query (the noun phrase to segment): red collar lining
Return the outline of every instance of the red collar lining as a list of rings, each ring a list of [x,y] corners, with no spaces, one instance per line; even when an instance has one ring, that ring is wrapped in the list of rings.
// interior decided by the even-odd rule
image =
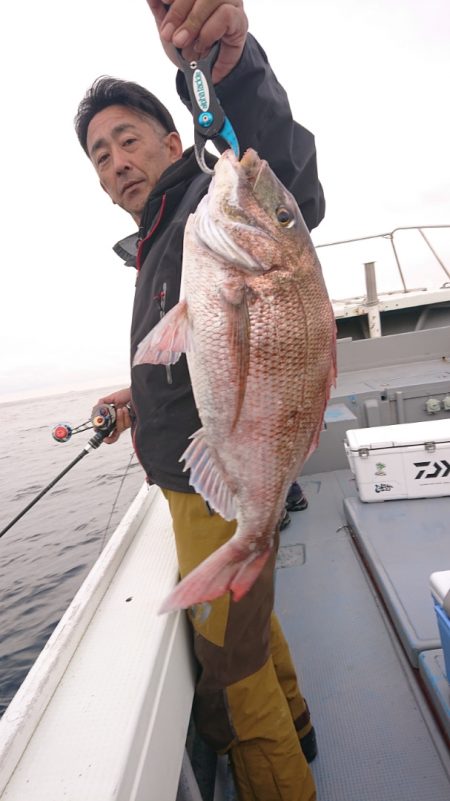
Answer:
[[[140,241],[138,248],[136,260],[136,266],[138,273],[141,268],[141,258],[142,250],[144,243],[148,241],[149,239],[154,233],[161,221],[164,211],[166,204],[166,193],[164,193],[158,213],[153,225],[148,233],[145,238]]]

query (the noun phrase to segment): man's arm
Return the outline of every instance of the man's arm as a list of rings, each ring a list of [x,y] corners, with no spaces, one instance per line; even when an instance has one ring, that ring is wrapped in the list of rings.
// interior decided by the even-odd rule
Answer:
[[[242,154],[249,147],[255,148],[261,158],[266,159],[283,184],[289,189],[296,199],[309,230],[317,226],[324,216],[325,204],[323,192],[318,176],[315,142],[312,133],[294,121],[286,92],[277,79],[262,48],[249,33],[241,59],[234,69],[216,88],[221,103],[234,128]]]
[[[250,147],[256,150],[261,158],[266,159],[283,184],[294,196],[298,203],[307,226],[311,230],[318,225],[324,216],[325,204],[323,192],[318,176],[315,144],[313,135],[305,128],[294,121],[286,92],[280,84],[272,70],[265,53],[254,37],[248,34],[242,55],[236,66],[216,87],[217,95],[236,133],[242,154]],[[179,72],[177,76],[177,88],[183,102],[190,108],[190,103],[183,73]]]
[[[290,190],[298,202],[307,226],[310,230],[318,225],[324,216],[325,205],[323,191],[318,178],[314,135],[293,120],[286,92],[277,80],[268,62],[266,54],[253,37],[247,33],[247,23],[242,0],[169,0],[168,4],[158,0],[146,0],[155,18],[165,50],[173,62],[178,63],[173,46],[180,46],[179,34],[183,31],[188,32],[187,49],[182,52],[189,59],[209,50],[215,41],[221,39],[221,48],[212,74],[219,99],[236,133],[242,154],[249,147],[254,148],[262,158],[266,159],[283,184]],[[182,99],[189,107],[189,101],[184,75],[177,73],[177,88]]]

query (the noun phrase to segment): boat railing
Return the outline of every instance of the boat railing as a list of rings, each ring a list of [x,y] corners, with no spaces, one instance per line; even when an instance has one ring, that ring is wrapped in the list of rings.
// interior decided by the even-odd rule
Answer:
[[[368,314],[370,336],[381,336],[380,313],[387,310],[446,301],[450,301],[450,224],[402,226],[388,232],[316,244],[335,313],[337,318]]]

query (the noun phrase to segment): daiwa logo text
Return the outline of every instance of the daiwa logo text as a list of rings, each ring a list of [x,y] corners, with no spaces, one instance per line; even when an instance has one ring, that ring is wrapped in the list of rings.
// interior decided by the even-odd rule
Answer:
[[[422,468],[416,473],[415,480],[423,479],[423,478],[427,479],[446,478],[450,475],[450,463],[443,459],[433,463],[429,461],[425,462],[420,462],[414,463],[415,467]]]
[[[203,111],[207,111],[209,107],[210,98],[209,97],[209,92],[207,84],[201,71],[201,70],[194,70],[193,79],[193,86],[196,99],[199,106]]]

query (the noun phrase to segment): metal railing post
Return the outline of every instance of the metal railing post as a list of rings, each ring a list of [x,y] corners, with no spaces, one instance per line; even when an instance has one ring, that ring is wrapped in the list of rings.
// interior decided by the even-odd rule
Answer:
[[[368,321],[370,337],[371,338],[381,337],[381,321],[379,307],[379,301],[377,292],[375,268],[375,262],[368,262],[364,264],[365,272],[366,294],[366,304],[368,308]]]

